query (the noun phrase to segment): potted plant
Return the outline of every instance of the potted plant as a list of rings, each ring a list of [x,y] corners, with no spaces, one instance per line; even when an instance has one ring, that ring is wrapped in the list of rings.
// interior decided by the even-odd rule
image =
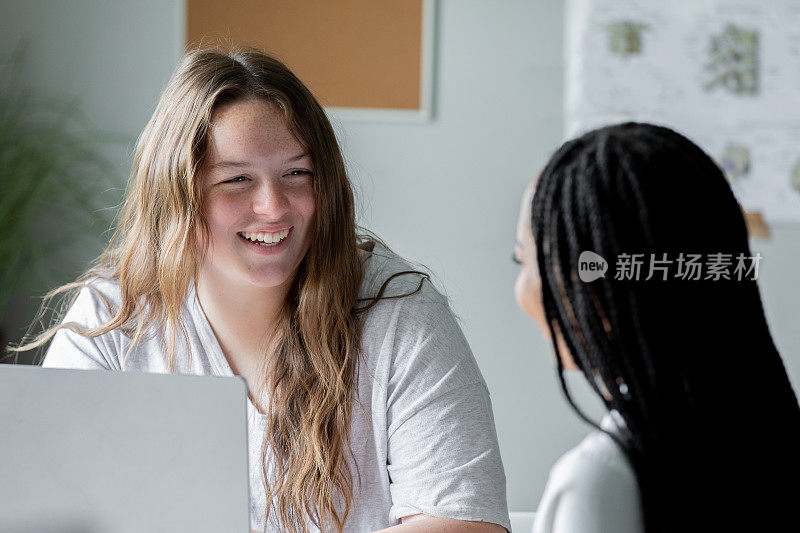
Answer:
[[[117,170],[101,152],[102,148],[128,141],[124,136],[99,131],[88,123],[81,113],[77,99],[43,95],[24,86],[21,81],[24,47],[18,47],[0,67],[0,347],[5,348],[8,338],[4,338],[3,328],[13,296],[25,291],[41,294],[73,277],[86,267],[86,261],[76,250],[86,250],[92,247],[93,234],[96,250],[97,237],[109,228],[115,213],[109,208],[108,193],[118,196],[115,186]]]

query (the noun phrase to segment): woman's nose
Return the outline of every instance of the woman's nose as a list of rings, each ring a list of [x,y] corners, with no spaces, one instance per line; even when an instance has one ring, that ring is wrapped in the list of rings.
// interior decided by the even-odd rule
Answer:
[[[276,220],[280,219],[289,209],[289,201],[286,192],[278,180],[266,180],[256,189],[256,193],[253,199],[253,211],[258,214],[266,215],[271,219]]]

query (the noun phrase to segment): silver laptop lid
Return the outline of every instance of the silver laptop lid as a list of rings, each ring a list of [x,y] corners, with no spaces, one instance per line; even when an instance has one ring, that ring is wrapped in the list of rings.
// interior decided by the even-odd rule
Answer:
[[[209,533],[249,531],[246,385],[241,378],[76,370],[0,365],[0,531],[12,533],[108,533],[177,532]]]

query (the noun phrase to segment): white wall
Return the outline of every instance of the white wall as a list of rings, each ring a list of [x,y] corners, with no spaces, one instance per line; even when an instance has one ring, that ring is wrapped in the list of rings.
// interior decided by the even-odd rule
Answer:
[[[439,4],[436,108],[434,121],[419,125],[348,123],[336,124],[360,199],[362,223],[386,239],[397,251],[432,268],[451,299],[491,391],[508,482],[509,509],[517,511],[534,509],[550,466],[557,457],[580,439],[586,430],[567,407],[556,384],[550,350],[530,321],[515,307],[512,292],[516,269],[511,260],[516,216],[522,189],[560,142],[562,93],[562,13],[560,0],[441,0]],[[178,60],[180,46],[178,32],[179,3],[155,1],[16,1],[0,3],[0,53],[6,53],[22,35],[31,38],[30,83],[84,98],[87,114],[99,127],[137,135],[153,111],[160,91]],[[796,385],[800,379],[800,330],[797,326],[800,294],[796,278],[800,261],[800,228],[776,228],[771,241],[756,241],[752,247],[762,253],[762,292],[775,339]],[[597,413],[597,405],[575,379],[579,400]],[[120,183],[125,179],[131,160],[119,153]],[[20,326],[27,313],[19,312],[15,319]]]

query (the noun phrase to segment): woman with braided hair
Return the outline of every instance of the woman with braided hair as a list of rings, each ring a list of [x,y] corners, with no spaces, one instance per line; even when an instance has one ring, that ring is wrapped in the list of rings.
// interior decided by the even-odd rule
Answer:
[[[553,343],[560,382],[567,399],[578,415],[597,429],[553,466],[536,518],[534,532],[786,531],[799,528],[794,514],[800,481],[800,408],[765,320],[741,209],[719,167],[691,141],[666,127],[628,122],[595,130],[562,145],[524,194],[518,227],[515,259],[521,266],[515,290],[517,301]],[[580,370],[609,411],[600,424],[592,423],[569,396],[563,370]],[[582,281],[581,254],[589,250],[608,262],[608,273]],[[687,272],[690,257],[717,263],[714,269]],[[632,259],[641,261],[639,271],[630,268]],[[747,270],[736,268],[739,260],[750,266]],[[719,264],[731,266],[721,274]]]

